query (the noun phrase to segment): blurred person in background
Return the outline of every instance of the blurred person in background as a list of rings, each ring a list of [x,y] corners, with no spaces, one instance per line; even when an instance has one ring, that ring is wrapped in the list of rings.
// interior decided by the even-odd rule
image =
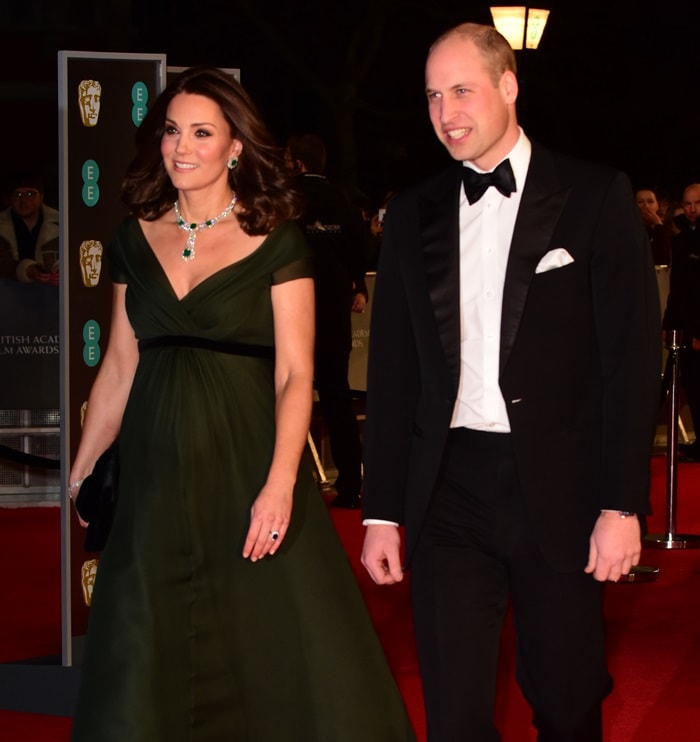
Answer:
[[[10,206],[0,213],[0,277],[12,278],[25,283],[37,282],[58,285],[59,212],[44,203],[44,180],[38,173],[22,172],[13,175],[10,182],[9,197]]]

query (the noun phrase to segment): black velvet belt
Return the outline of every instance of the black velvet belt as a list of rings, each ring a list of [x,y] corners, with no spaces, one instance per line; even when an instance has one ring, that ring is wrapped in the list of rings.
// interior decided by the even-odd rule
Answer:
[[[167,347],[176,347],[199,348],[227,354],[274,359],[274,348],[270,346],[233,342],[222,342],[202,337],[181,335],[171,335],[142,339],[138,339],[138,347],[140,352],[151,349]]]

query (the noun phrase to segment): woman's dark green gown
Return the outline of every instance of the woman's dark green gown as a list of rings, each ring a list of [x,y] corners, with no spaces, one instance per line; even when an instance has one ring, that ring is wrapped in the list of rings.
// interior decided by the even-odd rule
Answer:
[[[241,556],[251,505],[266,478],[276,434],[272,360],[188,347],[166,347],[142,351],[120,432],[121,483],[115,523],[98,565],[73,734],[74,742],[401,742],[414,739],[406,713],[343,550],[307,465],[300,465],[290,529],[277,555],[252,563]],[[308,249],[295,224],[281,224],[252,255],[212,275],[179,301],[135,219],[125,220],[109,249],[112,279],[127,284],[127,313],[138,339],[188,335],[226,342],[273,346],[271,285],[310,274]]]

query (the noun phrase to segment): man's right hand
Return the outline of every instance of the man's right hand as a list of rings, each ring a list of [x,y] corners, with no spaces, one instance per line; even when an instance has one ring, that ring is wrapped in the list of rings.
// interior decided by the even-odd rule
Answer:
[[[398,526],[383,524],[371,524],[366,527],[366,531],[362,553],[362,562],[376,584],[394,584],[403,580],[403,573],[400,556],[400,538]]]

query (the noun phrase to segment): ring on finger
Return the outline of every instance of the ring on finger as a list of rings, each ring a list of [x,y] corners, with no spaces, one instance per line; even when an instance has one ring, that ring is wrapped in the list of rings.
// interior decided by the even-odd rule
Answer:
[[[271,530],[273,531],[270,531],[270,539],[274,541],[278,539],[280,535],[279,531],[275,530]]]

